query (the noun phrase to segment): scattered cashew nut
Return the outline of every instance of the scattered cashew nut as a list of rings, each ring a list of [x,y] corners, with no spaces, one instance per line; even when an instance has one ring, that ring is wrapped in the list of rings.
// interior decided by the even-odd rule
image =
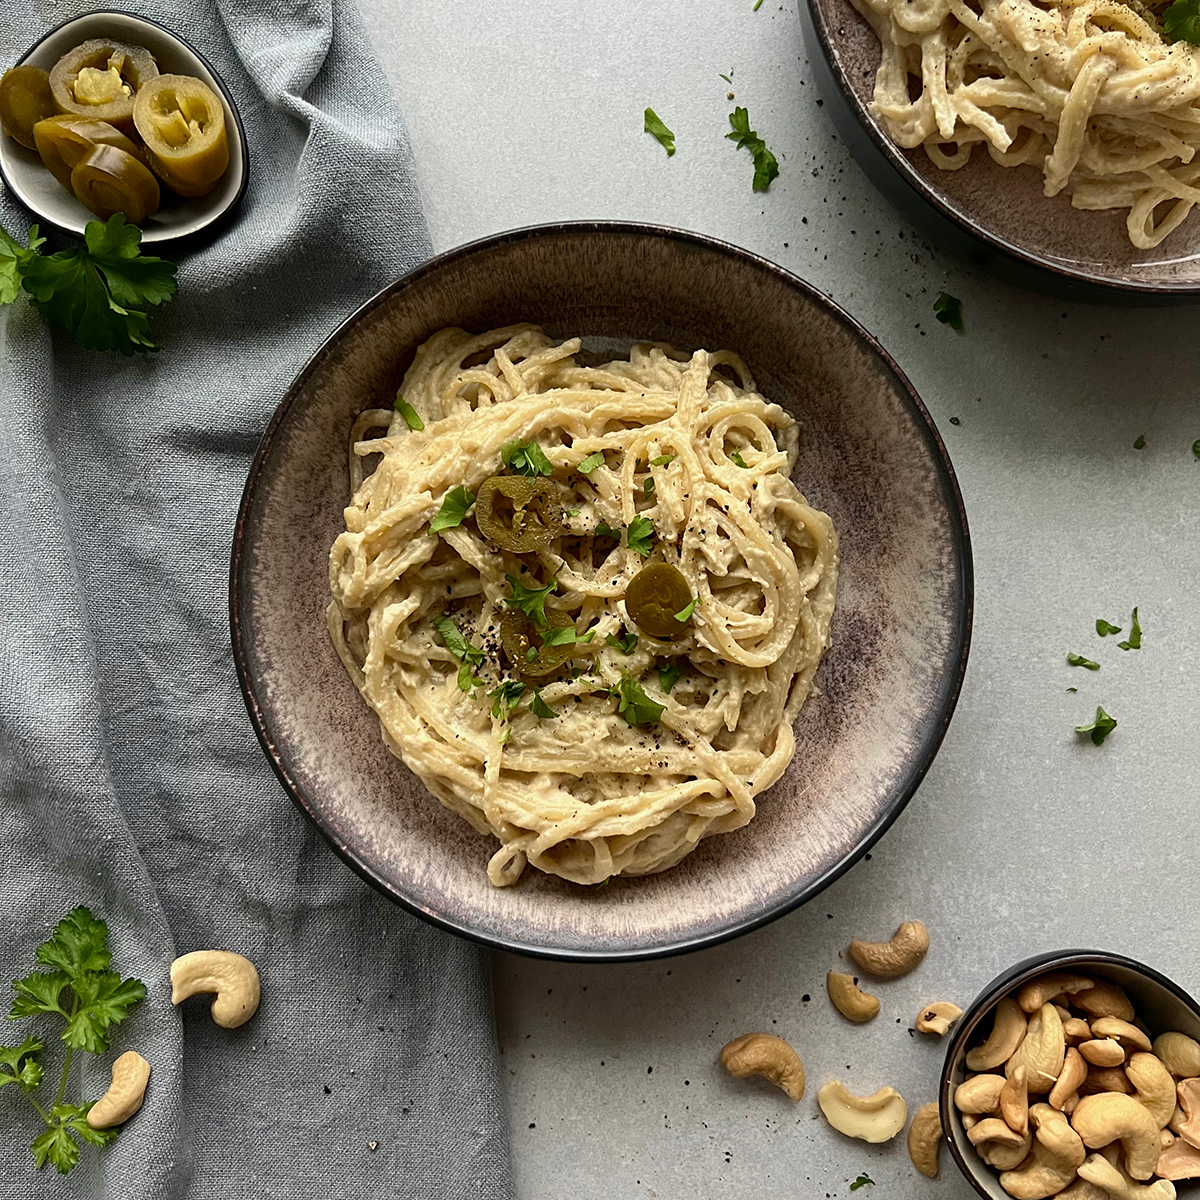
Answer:
[[[1153,1176],[1159,1155],[1159,1128],[1152,1116],[1135,1098],[1118,1093],[1102,1093],[1083,1097],[1071,1117],[1071,1125],[1089,1149],[1097,1149],[1119,1140],[1125,1150],[1126,1168],[1135,1179],[1145,1180]]]
[[[1120,1066],[1125,1062],[1125,1052],[1119,1042],[1111,1038],[1085,1040],[1079,1044],[1078,1049],[1081,1054],[1089,1063],[1102,1068],[1110,1068]]]
[[[786,1041],[774,1035],[756,1032],[746,1034],[728,1043],[720,1053],[720,1064],[733,1076],[740,1078],[759,1075],[782,1090],[794,1101],[799,1101],[805,1092],[805,1077],[802,1063],[795,1051]]]
[[[1063,1112],[1067,1103],[1072,1096],[1077,1094],[1088,1074],[1088,1066],[1077,1048],[1070,1047],[1065,1050],[1064,1064],[1056,1082],[1049,1095],[1048,1102],[1052,1107]]]
[[[1156,1174],[1167,1180],[1179,1180],[1193,1178],[1200,1178],[1200,1150],[1190,1145],[1181,1139],[1161,1152],[1156,1165]]]
[[[1017,990],[1016,998],[1024,1012],[1031,1014],[1037,1011],[1047,1002],[1051,1002],[1064,995],[1074,996],[1080,992],[1094,988],[1096,984],[1092,978],[1061,972],[1053,972],[1029,981]]]
[[[881,943],[874,943],[857,940],[852,941],[849,946],[850,957],[862,970],[873,977],[881,979],[895,979],[907,974],[917,967],[927,953],[930,942],[928,931],[922,923],[917,921],[906,921],[898,927],[890,941]]]
[[[122,1124],[131,1118],[142,1106],[151,1068],[147,1060],[134,1050],[121,1054],[112,1064],[112,1081],[106,1093],[92,1105],[87,1114],[87,1124],[93,1129],[105,1129]]]
[[[876,1017],[880,1010],[880,1003],[877,997],[864,992],[858,987],[856,978],[850,974],[830,971],[827,974],[827,990],[829,997],[835,1008],[847,1019],[856,1023],[864,1023]]]
[[[984,1162],[998,1170],[1005,1171],[1014,1169],[1024,1161],[1029,1153],[1032,1135],[1028,1132],[1023,1135],[1016,1133],[1000,1118],[988,1118],[979,1122],[968,1131],[968,1137]]]
[[[1135,1181],[1116,1164],[1098,1154],[1088,1156],[1079,1169],[1079,1177],[1101,1189],[1108,1200],[1175,1200],[1176,1194],[1174,1187],[1170,1182],[1160,1179],[1149,1185],[1142,1184]]]
[[[1125,1069],[1126,1076],[1135,1089],[1135,1097],[1151,1115],[1160,1129],[1168,1125],[1175,1111],[1176,1090],[1173,1077],[1157,1057],[1147,1052],[1138,1052],[1131,1055]]]
[[[949,1028],[962,1014],[963,1010],[958,1006],[950,1002],[936,1002],[922,1008],[916,1020],[915,1026],[918,1032],[943,1036],[948,1032]]]
[[[1065,1188],[1075,1179],[1076,1173],[1086,1156],[1083,1142],[1071,1127],[1064,1115],[1046,1104],[1037,1104],[1030,1109],[1030,1117],[1037,1131],[1032,1154],[1016,1168],[1002,1173],[1000,1177],[1001,1186],[1016,1200],[1044,1200]]]
[[[1172,1121],[1174,1109],[1168,1119],[1174,1132],[1187,1143],[1200,1150],[1200,1078],[1183,1079],[1177,1086],[1178,1104],[1180,1115],[1179,1121]]]
[[[936,1178],[938,1174],[938,1158],[942,1135],[938,1102],[930,1102],[921,1107],[914,1116],[908,1131],[907,1142],[910,1157],[917,1170],[927,1178]]]
[[[1007,1081],[1005,1077],[997,1074],[979,1074],[967,1079],[957,1087],[954,1096],[955,1106],[964,1114],[996,1113],[999,1109],[1001,1093]]]
[[[1017,1050],[1026,1036],[1027,1028],[1026,1015],[1014,999],[1007,997],[997,1003],[992,1030],[984,1043],[968,1052],[965,1061],[968,1070],[986,1072],[1006,1062]]]
[[[248,958],[232,952],[219,950],[198,950],[176,958],[171,965],[172,1003],[177,1005],[191,996],[202,993],[217,993],[210,1010],[216,1025],[229,1029],[237,1028],[251,1018],[259,1006],[260,986],[258,972]]]
[[[1183,1078],[1200,1076],[1200,1042],[1178,1031],[1170,1031],[1156,1037],[1151,1048],[1154,1053],[1174,1076]]]
[[[1005,1071],[1009,1078],[1020,1065],[1025,1068],[1027,1083],[1030,1092],[1044,1094],[1050,1091],[1062,1070],[1065,1056],[1065,1040],[1062,1022],[1053,1004],[1045,1003],[1029,1020],[1026,1036],[1006,1064]]]
[[[907,1119],[907,1107],[902,1096],[891,1087],[883,1087],[869,1097],[853,1096],[839,1081],[829,1081],[818,1090],[818,1101],[822,1112],[830,1124],[841,1133],[871,1143],[881,1143],[895,1137],[905,1126]]]

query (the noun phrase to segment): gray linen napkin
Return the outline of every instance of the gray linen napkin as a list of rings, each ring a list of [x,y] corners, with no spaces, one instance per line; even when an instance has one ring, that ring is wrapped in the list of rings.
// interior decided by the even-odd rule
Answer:
[[[252,181],[239,219],[213,243],[181,258],[178,299],[152,322],[163,352],[131,360],[83,351],[21,300],[0,314],[0,985],[32,969],[34,949],[63,914],[83,902],[109,922],[117,966],[147,983],[148,997],[118,1030],[105,1060],[86,1058],[70,1089],[92,1099],[105,1090],[111,1057],[136,1047],[154,1066],[146,1105],[110,1149],[86,1147],[73,1174],[35,1177],[28,1143],[41,1127],[15,1086],[0,1091],[0,1196],[181,1197],[503,1197],[511,1195],[486,962],[479,949],[433,930],[377,896],[342,865],[290,804],[256,745],[236,683],[228,638],[227,579],[231,528],[251,456],[273,408],[299,367],[344,315],[429,252],[404,131],[350,4],[342,0],[225,0],[199,5],[142,0],[133,7],[179,30],[212,61],[236,95],[252,151]],[[236,1032],[216,1028],[200,1000],[172,1009],[167,969],[174,954],[210,945],[243,951],[262,969],[263,1001],[257,1017]],[[0,17],[0,60],[8,62],[51,26],[86,9],[80,3],[6,4]],[[53,1026],[35,1020],[0,1022],[1,1045]],[[22,237],[30,218],[5,196],[0,221]],[[49,1043],[51,1074],[61,1066],[61,1044]]]

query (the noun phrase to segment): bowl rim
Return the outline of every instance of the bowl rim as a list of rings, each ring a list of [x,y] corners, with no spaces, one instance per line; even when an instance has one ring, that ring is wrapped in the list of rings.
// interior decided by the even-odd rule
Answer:
[[[1174,297],[1181,300],[1200,294],[1200,278],[1195,282],[1148,281],[1124,280],[1082,269],[1073,269],[992,231],[988,225],[974,221],[951,205],[936,188],[917,171],[869,113],[848,81],[840,59],[833,46],[823,4],[829,0],[798,0],[802,8],[806,6],[814,34],[838,89],[873,146],[906,186],[939,215],[971,238],[1022,264],[1050,274],[1071,284],[1083,284],[1130,296]]]
[[[940,748],[960,695],[970,647],[974,607],[974,576],[969,528],[961,491],[945,445],[922,399],[889,353],[854,318],[813,285],[767,259],[731,243],[676,227],[624,221],[579,221],[526,226],[486,236],[437,254],[410,270],[347,316],[315,351],[283,396],[264,432],[250,469],[236,518],[230,564],[229,601],[232,649],[239,683],[256,736],[285,791],[347,865],[382,894],[433,925],[486,946],[532,957],[575,962],[627,962],[667,957],[716,945],[768,924],[816,896],[853,866],[890,827],[915,793]],[[276,441],[310,378],[327,363],[343,337],[363,318],[444,267],[498,247],[559,236],[650,237],[679,243],[688,248],[740,260],[772,275],[824,310],[876,355],[894,381],[929,450],[941,492],[951,515],[949,536],[960,572],[949,658],[954,664],[940,682],[936,718],[908,765],[903,780],[885,809],[844,859],[774,906],[711,932],[655,946],[598,950],[530,944],[480,931],[411,900],[372,867],[335,830],[289,772],[273,736],[265,706],[260,702],[248,654],[248,634],[243,616],[248,597],[242,581],[248,565],[247,530],[258,486]]]
[[[178,42],[202,64],[216,82],[232,117],[236,136],[241,147],[242,167],[241,178],[235,192],[222,207],[203,219],[199,225],[185,231],[171,234],[166,228],[155,237],[147,238],[143,229],[142,245],[158,246],[202,239],[204,235],[214,232],[230,219],[240,206],[248,186],[251,170],[250,149],[242,118],[226,80],[206,56],[184,37],[158,20],[136,12],[113,8],[104,8],[78,14],[63,21],[47,31],[23,51],[14,66],[24,65],[43,43],[73,24],[100,18],[114,16],[149,25]],[[27,202],[12,184],[4,165],[4,157],[0,155],[0,178],[8,192],[23,209],[60,233],[76,238],[82,238],[83,234],[69,228]],[[92,215],[92,221],[101,219]]]
[[[1048,970],[1079,967],[1094,968],[1118,967],[1142,976],[1173,995],[1200,1020],[1200,1002],[1176,982],[1152,966],[1118,953],[1098,950],[1071,949],[1044,953],[1024,959],[1002,972],[984,987],[968,1007],[955,1027],[943,1063],[938,1097],[940,1121],[944,1140],[948,1142],[951,1156],[962,1175],[985,1200],[994,1200],[993,1194],[984,1189],[975,1172],[975,1163],[986,1168],[981,1159],[967,1160],[953,1124],[953,1082],[956,1060],[979,1024],[999,1001],[1018,987]]]

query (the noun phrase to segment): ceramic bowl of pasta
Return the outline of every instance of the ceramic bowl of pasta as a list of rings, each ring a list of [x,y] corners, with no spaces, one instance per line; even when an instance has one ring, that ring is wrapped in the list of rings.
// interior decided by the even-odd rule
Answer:
[[[970,637],[971,571],[966,519],[945,449],[919,399],[884,352],[829,300],[777,267],[737,249],[688,234],[636,226],[574,225],[516,231],[446,254],[401,280],[352,317],[303,371],[268,428],[247,485],[235,539],[231,601],[235,655],[254,725],[284,785],[341,855],[387,894],[440,925],[498,946],[570,958],[642,957],[694,948],[756,926],[814,895],[878,837],[912,794],[942,738],[957,696]]]
[[[941,234],[996,252],[992,260],[1013,268],[1023,282],[1047,283],[1056,291],[1184,298],[1200,290],[1200,44],[1200,25],[1187,13],[1194,0],[1062,0],[803,0],[801,12],[814,71],[843,137],[874,182],[936,238]]]

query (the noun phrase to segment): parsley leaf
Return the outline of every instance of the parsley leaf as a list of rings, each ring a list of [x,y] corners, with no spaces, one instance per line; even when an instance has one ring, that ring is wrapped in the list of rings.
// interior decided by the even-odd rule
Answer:
[[[469,642],[459,629],[453,619],[447,614],[433,618],[432,623],[443,645],[465,666],[476,666],[483,662],[484,656],[483,650]],[[469,689],[462,687],[462,675],[460,671],[459,686],[465,691]]]
[[[457,686],[461,692],[470,693],[472,689],[483,685],[484,680],[472,672],[470,664],[465,661],[460,664],[457,675]]]
[[[651,476],[647,476],[643,484],[644,496],[648,500],[653,497],[655,490],[655,481]]]
[[[1069,665],[1081,667],[1094,671],[1100,670],[1100,664],[1083,656],[1073,653],[1067,653],[1067,661]]]
[[[525,683],[518,680],[510,680],[501,684],[487,693],[488,697],[494,699],[491,711],[493,717],[507,719],[509,709],[518,702],[526,689]]]
[[[530,705],[530,709],[534,715],[541,719],[552,719],[557,717],[558,713],[554,710],[543,700],[540,688],[535,688],[533,698]]]
[[[1185,41],[1195,45],[1200,45],[1200,3],[1196,0],[1176,0],[1161,14],[1166,40],[1170,42]]]
[[[561,627],[547,628],[541,635],[542,647],[548,647],[558,645],[564,645],[585,644],[591,642],[594,636],[594,630],[590,630],[582,635],[578,634],[572,624]],[[534,654],[536,658],[536,649]]]
[[[1128,640],[1118,643],[1118,647],[1123,650],[1140,649],[1142,632],[1139,621],[1137,606],[1132,611],[1132,619],[1131,628]]]
[[[650,460],[650,466],[664,466],[673,461],[676,456],[672,454],[664,454]]]
[[[122,980],[118,972],[106,971],[82,975],[72,983],[79,1009],[70,1018],[61,1038],[68,1046],[94,1054],[103,1053],[108,1049],[108,1028],[123,1021],[130,1008],[145,997],[145,987],[138,979]]]
[[[962,312],[962,301],[942,291],[933,304],[933,311],[938,321],[949,326],[959,332],[963,332],[964,326]]]
[[[431,523],[429,533],[435,535],[445,529],[459,527],[475,501],[475,496],[463,485],[446,492],[438,512]]]
[[[765,192],[779,173],[777,161],[764,142],[749,126],[748,112],[746,108],[739,106],[728,117],[733,132],[726,134],[727,139],[734,140],[738,149],[747,148],[752,152],[754,166],[753,190],[757,192]]]
[[[850,1184],[849,1191],[855,1191],[865,1186],[874,1185],[874,1181],[870,1177],[865,1174],[860,1174],[856,1180]]]
[[[36,224],[30,228],[28,246],[24,247],[0,227],[0,304],[12,303],[21,291],[22,269],[37,253],[37,248],[44,243],[44,239],[38,237]]]
[[[20,1046],[0,1047],[0,1068],[8,1068],[0,1071],[0,1088],[10,1084],[19,1084],[27,1093],[36,1088],[42,1079],[43,1069],[36,1057],[44,1050],[44,1043],[38,1037],[28,1036]]]
[[[614,528],[603,522],[599,522],[593,532],[595,537],[608,537],[620,541],[621,532],[620,527]]]
[[[699,596],[695,596],[692,600],[684,609],[674,615],[674,619],[681,623],[686,623],[691,617],[699,602]]]
[[[597,451],[583,458],[577,466],[577,470],[581,473],[587,475],[604,464],[604,456],[602,451]]]
[[[757,12],[761,6],[764,0],[755,0],[755,3],[752,9],[753,12]]]
[[[618,711],[630,726],[655,723],[665,710],[665,706],[659,705],[648,697],[636,679],[629,675],[623,675],[615,691],[618,701]]]
[[[735,450],[727,456],[737,466],[744,469],[749,469],[739,450]]]
[[[627,632],[619,636],[612,634],[607,635],[606,640],[607,644],[622,651],[626,656],[634,652],[639,640],[638,634]]]
[[[557,578],[553,578],[544,588],[528,588],[515,576],[506,574],[505,578],[509,582],[513,593],[512,598],[505,598],[506,606],[519,610],[528,617],[540,628],[544,629],[547,625],[545,610],[546,597],[557,589]]]
[[[1093,743],[1098,746],[1102,744],[1108,735],[1117,725],[1117,721],[1104,711],[1103,707],[1097,706],[1096,717],[1092,723],[1075,727],[1075,731],[1079,734],[1089,734]]]
[[[1146,438],[1144,434],[1140,434],[1133,444],[1133,448],[1137,450],[1143,449],[1146,445]]]
[[[651,554],[651,545],[654,529],[653,523],[646,517],[639,515],[633,518],[628,528],[626,536],[626,543],[629,548],[645,558]]]
[[[60,1174],[66,1174],[77,1165],[79,1156],[79,1147],[66,1128],[59,1123],[49,1127],[31,1143],[31,1148],[37,1169],[42,1169],[49,1161]]]
[[[1102,618],[1096,620],[1095,625],[1097,634],[1102,637],[1109,635],[1114,635],[1122,632],[1122,627],[1111,624]]]
[[[553,475],[553,467],[536,441],[523,443],[513,442],[502,446],[501,457],[503,465],[517,474],[528,476],[544,476],[548,477]]]
[[[35,956],[39,963],[62,971],[72,980],[85,972],[104,971],[110,966],[111,956],[107,944],[108,931],[105,923],[96,919],[87,907],[79,906],[59,922],[49,940],[38,947]]]
[[[403,418],[411,431],[421,431],[425,430],[425,424],[413,406],[397,394],[394,405],[395,409]]]
[[[655,113],[652,108],[647,107],[644,112],[644,131],[653,135],[664,148],[668,157],[673,156],[675,152],[674,134],[661,120]]]
[[[71,982],[66,973],[62,971],[48,972],[35,972],[23,979],[14,982],[13,987],[16,994],[9,1016],[11,1020],[43,1013],[57,1013],[66,1018],[70,1015],[61,1005],[61,992]]]
[[[674,660],[669,660],[665,666],[660,667],[658,672],[660,684],[664,693],[669,694],[683,672]]]

